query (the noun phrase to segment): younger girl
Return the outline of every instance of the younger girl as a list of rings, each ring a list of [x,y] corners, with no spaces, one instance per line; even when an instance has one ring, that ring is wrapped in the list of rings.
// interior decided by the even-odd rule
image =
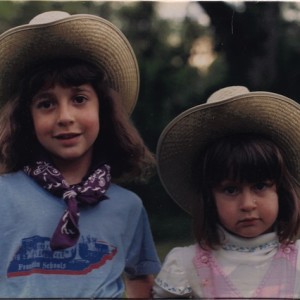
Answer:
[[[299,241],[296,241],[300,223],[299,188],[300,152],[300,106],[293,101],[280,95],[267,92],[249,92],[245,87],[228,87],[218,91],[210,97],[207,103],[191,108],[177,117],[166,128],[159,139],[158,152],[159,174],[166,189],[176,202],[193,215],[196,244],[188,247],[174,248],[166,257],[162,270],[157,276],[153,290],[154,297],[167,298],[185,297],[200,298],[300,298],[300,274]]]
[[[36,17],[30,24],[11,29],[0,36],[0,61],[1,69],[0,92],[3,105],[0,114],[0,163],[2,175],[0,179],[0,226],[1,230],[0,239],[1,258],[0,271],[0,297],[11,298],[112,298],[124,296],[123,273],[126,279],[128,297],[149,297],[153,274],[159,271],[159,265],[146,213],[140,199],[133,193],[112,182],[121,180],[147,177],[154,165],[153,157],[128,118],[135,104],[139,85],[138,70],[134,54],[128,42],[119,30],[105,20],[91,15],[71,15],[61,12],[48,12]]]

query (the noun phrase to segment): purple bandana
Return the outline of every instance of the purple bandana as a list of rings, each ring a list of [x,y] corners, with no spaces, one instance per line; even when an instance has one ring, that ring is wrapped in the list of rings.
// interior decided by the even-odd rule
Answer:
[[[79,214],[80,216],[78,205],[94,205],[103,200],[108,198],[104,195],[109,186],[111,178],[110,173],[110,166],[104,164],[98,168],[84,181],[79,184],[73,185],[69,185],[65,180],[60,172],[48,162],[44,161],[37,161],[32,165],[24,167],[24,172],[31,177],[41,186],[56,196],[63,198],[67,205],[67,208],[62,217],[54,233],[50,242],[50,246],[52,250],[64,249],[73,246],[77,241],[80,234],[78,226]]]

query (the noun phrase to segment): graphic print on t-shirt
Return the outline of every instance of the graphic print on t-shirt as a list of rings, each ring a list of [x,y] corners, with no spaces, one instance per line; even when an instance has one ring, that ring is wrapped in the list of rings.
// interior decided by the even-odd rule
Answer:
[[[113,259],[117,252],[117,248],[103,241],[99,241],[91,236],[81,237],[80,242],[73,247],[62,250],[52,251],[50,247],[50,238],[36,236],[23,239],[20,247],[10,263],[7,273],[7,277],[25,276],[38,273],[41,274],[62,274],[79,275],[88,273],[95,269],[99,268],[109,260]]]

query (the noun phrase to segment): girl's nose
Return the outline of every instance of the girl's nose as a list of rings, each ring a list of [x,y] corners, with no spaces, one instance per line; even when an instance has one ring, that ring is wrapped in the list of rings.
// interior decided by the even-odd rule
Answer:
[[[250,191],[246,190],[248,191],[243,191],[240,196],[240,206],[241,210],[246,211],[250,211],[254,210],[257,206],[256,199],[255,195]]]
[[[57,122],[59,126],[66,126],[71,124],[74,122],[74,118],[71,107],[66,103],[61,103],[58,108],[58,113]]]

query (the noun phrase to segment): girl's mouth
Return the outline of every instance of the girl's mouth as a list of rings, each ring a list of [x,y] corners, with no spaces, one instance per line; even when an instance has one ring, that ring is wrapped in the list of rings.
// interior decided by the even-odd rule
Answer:
[[[54,138],[61,140],[66,140],[78,137],[81,134],[77,133],[66,133],[64,134],[59,134],[54,136]]]
[[[259,219],[260,218],[247,218],[240,220],[238,223],[245,226],[250,226],[255,224]]]

